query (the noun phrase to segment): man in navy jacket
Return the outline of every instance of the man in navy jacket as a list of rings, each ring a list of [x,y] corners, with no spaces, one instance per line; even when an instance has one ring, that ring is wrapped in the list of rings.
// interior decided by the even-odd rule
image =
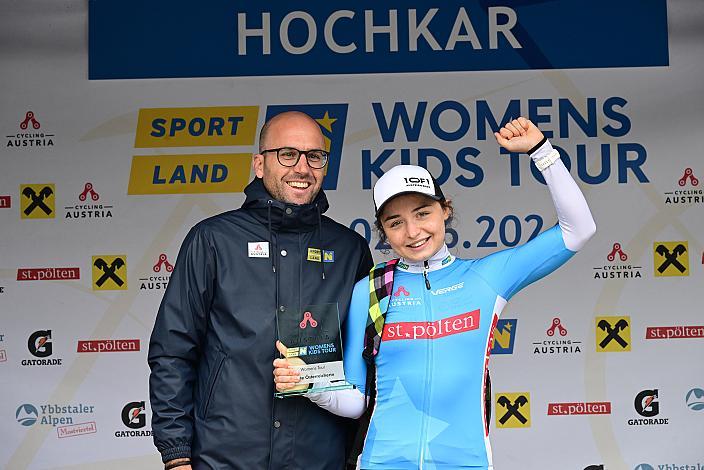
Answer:
[[[323,215],[329,205],[321,188],[327,156],[323,136],[317,123],[307,115],[289,111],[271,118],[260,132],[260,152],[252,158],[256,177],[245,189],[246,199],[241,208],[203,220],[191,229],[183,243],[158,313],[149,346],[150,396],[153,414],[152,427],[155,443],[167,468],[190,469],[270,469],[313,470],[343,469],[346,431],[347,423],[302,397],[274,398],[272,363],[276,356],[276,313],[313,304],[337,303],[343,323],[355,281],[367,275],[373,263],[367,243],[359,234]],[[321,262],[325,251],[332,262]]]

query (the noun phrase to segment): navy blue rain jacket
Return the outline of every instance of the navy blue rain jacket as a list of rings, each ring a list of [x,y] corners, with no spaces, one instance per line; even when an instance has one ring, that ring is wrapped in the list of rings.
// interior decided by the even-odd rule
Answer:
[[[273,361],[278,355],[275,348],[277,310],[302,309],[305,305],[337,302],[343,323],[355,282],[368,274],[372,261],[367,242],[360,235],[322,215],[329,206],[322,190],[310,205],[284,204],[269,195],[260,179],[255,179],[245,188],[246,200],[241,208],[206,219],[191,229],[184,241],[156,318],[148,354],[153,437],[163,461],[191,456],[194,469],[257,469],[326,470],[343,468],[347,422],[320,408],[304,397],[274,398]],[[308,248],[331,251],[334,261],[323,263],[308,259]],[[269,242],[268,257],[255,248],[259,242]]]

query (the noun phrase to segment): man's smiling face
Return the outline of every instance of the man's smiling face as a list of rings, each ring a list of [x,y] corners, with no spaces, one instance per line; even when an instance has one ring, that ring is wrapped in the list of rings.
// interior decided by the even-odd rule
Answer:
[[[254,155],[253,166],[257,177],[262,178],[265,186],[269,193],[276,199],[287,203],[300,204],[307,204],[313,201],[317,195],[322,185],[324,173],[324,169],[315,169],[310,167],[307,162],[306,156],[302,155],[296,165],[292,167],[286,167],[280,164],[275,151]],[[303,152],[314,149],[325,149],[324,139],[319,126],[313,119],[303,113],[293,112],[287,112],[276,116],[270,120],[260,147],[260,151],[270,149],[285,147],[290,147],[298,149]]]

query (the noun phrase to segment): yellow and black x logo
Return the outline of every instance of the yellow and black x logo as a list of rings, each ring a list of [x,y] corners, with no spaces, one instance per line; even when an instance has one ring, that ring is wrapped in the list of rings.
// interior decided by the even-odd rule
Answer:
[[[497,428],[525,428],[530,427],[531,423],[530,418],[530,394],[527,392],[521,392],[517,393],[496,393],[496,424]]]
[[[55,189],[54,184],[27,184],[20,186],[20,210],[22,219],[42,219],[55,218]]]
[[[101,255],[92,257],[92,270],[93,290],[128,290],[127,277],[127,267],[125,255]]]

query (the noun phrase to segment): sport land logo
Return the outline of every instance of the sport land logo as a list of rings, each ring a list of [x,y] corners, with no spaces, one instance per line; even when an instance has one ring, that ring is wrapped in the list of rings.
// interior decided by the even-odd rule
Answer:
[[[48,184],[24,184],[20,186],[20,211],[21,219],[51,219],[55,218],[55,186],[52,182]]]
[[[497,428],[527,428],[531,426],[530,407],[530,394],[527,392],[520,392],[516,393],[495,393],[496,425]]]
[[[42,125],[33,111],[27,110],[23,118],[19,120],[18,127],[19,131],[11,135],[6,135],[7,140],[6,144],[6,148],[25,148],[30,147],[35,148],[52,147],[54,144],[53,139],[56,135],[47,133],[42,129]]]
[[[665,425],[669,424],[669,418],[654,418],[660,414],[660,405],[658,399],[659,389],[647,389],[642,391],[635,395],[634,404],[635,411],[644,418],[629,419],[627,423],[632,426],[655,425]]]
[[[514,347],[517,329],[517,319],[499,319],[493,332],[492,339],[491,354],[513,354]]]
[[[555,317],[546,331],[547,338],[537,342],[533,342],[534,349],[533,354],[538,355],[557,355],[578,354],[582,353],[580,345],[583,343],[568,337],[568,331],[559,317]]]
[[[93,290],[128,290],[127,275],[127,268],[126,255],[98,255],[92,257],[92,284]]]
[[[40,359],[24,359],[20,362],[22,366],[62,366],[62,358],[57,358],[47,359],[53,355],[52,330],[38,330],[29,335],[27,343],[28,351],[35,357]]]
[[[152,108],[140,109],[135,138],[135,148],[157,148],[230,146],[251,146],[255,144],[256,130],[259,112],[259,106],[232,106],[228,107]],[[127,194],[185,194],[242,192],[250,178],[251,153],[221,154],[207,154],[142,155],[133,157]]]
[[[139,291],[162,291],[166,289],[170,280],[170,274],[174,268],[173,264],[169,260],[165,253],[161,253],[153,266],[150,274],[139,278],[140,286]]]
[[[622,352],[631,351],[631,324],[629,316],[617,317],[619,316],[611,316],[607,317],[595,317],[596,331],[596,352]]]
[[[329,153],[329,160],[325,170],[325,176],[322,189],[327,190],[333,190],[337,189],[342,156],[348,108],[348,104],[302,104],[300,105],[271,105],[267,107],[265,121],[286,111],[299,111],[311,116],[319,125],[323,134],[326,148]]]
[[[685,276],[689,276],[689,262],[688,241],[667,241],[665,242],[654,242],[653,246],[654,268],[654,273],[655,277]]]
[[[704,192],[701,188],[697,189],[700,185],[700,181],[695,175],[694,170],[690,167],[685,168],[681,177],[677,180],[677,184],[680,189],[675,189],[664,193],[666,205],[691,204],[700,204],[704,203]]]
[[[121,419],[123,423],[130,430],[116,430],[113,435],[117,438],[152,437],[152,431],[147,429],[143,429],[146,425],[147,418],[146,413],[146,405],[145,401],[136,401],[127,403],[122,409],[121,414]]]
[[[72,206],[65,206],[65,219],[77,220],[82,219],[108,219],[113,217],[112,211],[115,206],[102,202],[98,203],[101,197],[94,187],[92,183],[86,182],[83,187],[82,191],[78,195],[78,203]]]
[[[642,277],[642,267],[625,263],[629,260],[628,254],[624,251],[621,243],[615,242],[606,256],[606,260],[609,264],[593,267],[594,274],[593,279],[633,279]]]

